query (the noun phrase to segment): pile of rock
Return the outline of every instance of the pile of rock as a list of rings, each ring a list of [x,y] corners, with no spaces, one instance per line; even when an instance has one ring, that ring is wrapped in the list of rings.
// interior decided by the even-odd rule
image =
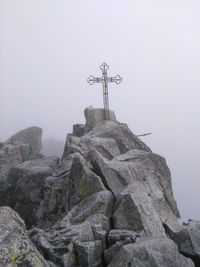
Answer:
[[[6,266],[57,266],[72,267],[85,266],[96,267],[100,266],[119,267],[190,267],[199,266],[200,254],[200,223],[191,221],[187,226],[178,224],[179,213],[172,191],[170,171],[166,164],[165,159],[156,154],[129,130],[128,126],[117,121],[113,112],[110,113],[110,120],[104,121],[103,110],[90,108],[85,110],[86,125],[75,125],[73,133],[67,136],[62,159],[41,157],[36,159],[25,158],[25,162],[12,163],[4,176],[8,186],[4,190],[7,200],[0,195],[2,205],[8,205],[16,211],[4,207],[0,208],[0,224],[5,226],[8,219],[9,223],[7,227],[0,232],[0,241],[3,245],[0,249],[0,262]],[[15,211],[22,217],[28,227],[27,233],[24,224]],[[17,235],[20,243],[12,245]],[[19,247],[23,247],[20,253]],[[16,144],[5,144],[11,146]],[[21,243],[26,244],[24,248]],[[30,146],[34,144],[30,141]]]

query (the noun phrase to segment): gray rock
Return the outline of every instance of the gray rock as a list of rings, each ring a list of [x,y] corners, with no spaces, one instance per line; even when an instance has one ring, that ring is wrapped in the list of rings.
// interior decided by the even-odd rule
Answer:
[[[36,135],[33,129],[23,131],[8,140],[13,144],[0,143],[0,176],[4,174],[5,188],[9,188],[10,195],[7,194],[7,202],[21,214],[29,227],[37,227],[29,231],[30,238],[45,259],[50,260],[49,267],[53,261],[56,266],[72,267],[93,266],[164,267],[194,267],[192,261],[179,254],[176,244],[166,237],[166,233],[178,244],[180,252],[194,260],[198,267],[199,261],[199,224],[192,225],[178,228],[179,212],[173,195],[170,171],[164,158],[152,152],[149,147],[130,131],[127,125],[117,122],[114,113],[110,111],[110,120],[104,120],[104,111],[100,109],[89,108],[85,110],[86,125],[74,125],[72,134],[68,134],[65,145],[63,154],[58,164],[58,159],[43,158],[29,161],[34,157],[39,157],[40,141],[40,130],[36,129]],[[28,266],[29,262],[24,260],[20,266]],[[8,154],[9,149],[13,150]]]
[[[9,187],[8,183],[7,178],[10,168],[24,161],[29,159],[31,154],[30,146],[26,144],[3,144],[3,145],[0,150],[0,201],[0,206],[4,205],[8,205],[9,201],[7,191]]]
[[[73,224],[81,223],[89,217],[95,214],[99,213],[104,215],[109,218],[111,217],[113,210],[113,205],[114,199],[112,193],[109,191],[105,190],[93,194],[84,199],[79,203],[72,208],[68,213],[59,223],[60,227],[67,227]]]
[[[26,161],[16,166],[11,168],[8,175],[8,182],[10,186],[8,191],[6,192],[9,199],[9,204],[14,210],[18,212],[21,217],[25,220],[27,226],[29,227],[37,223],[35,215],[40,206],[40,204],[43,198],[45,182],[46,177],[51,176],[55,169],[59,158],[53,157],[51,158],[45,158],[28,161]]]
[[[64,149],[61,159],[61,165],[65,165],[65,163],[67,160],[69,155],[77,152],[83,156],[84,156],[84,152],[82,150],[80,146],[80,138],[77,137],[70,134],[68,134],[66,140]]]
[[[74,125],[73,126],[73,135],[77,137],[80,137],[84,135],[85,131],[85,125],[83,124],[76,124]]]
[[[63,174],[62,176],[56,177],[50,176],[45,179],[43,200],[41,201],[40,206],[35,215],[37,219],[37,227],[40,227],[46,229],[46,228],[51,226],[58,220],[59,220],[68,212],[69,208],[68,200],[69,196],[69,180],[67,174]]]
[[[108,159],[111,159],[115,156],[125,153],[131,149],[137,149],[145,151],[151,151],[149,147],[145,144],[136,136],[132,133],[126,124],[122,124],[114,120],[104,121],[98,119],[98,123],[92,123],[92,127],[88,128],[91,130],[85,131],[85,135],[74,133],[74,135],[69,134],[66,141],[65,148],[63,153],[62,160],[63,160],[71,153],[78,152],[83,155],[87,153],[95,148],[102,154],[102,156]],[[86,119],[86,129],[87,127],[87,117]]]
[[[8,205],[7,193],[8,187],[7,177],[9,172],[10,168],[30,159],[36,158],[40,158],[41,156],[39,152],[41,144],[41,140],[42,130],[37,127],[30,127],[14,135],[5,142],[0,144],[0,181],[1,185],[0,190],[0,205]]]
[[[177,222],[177,218],[180,216],[178,211],[176,202],[174,198],[172,189],[170,172],[168,168],[164,159],[158,155],[151,152],[142,151],[140,150],[132,149],[126,153],[115,157],[111,160],[106,160],[100,153],[95,150],[89,153],[89,157],[96,172],[99,173],[104,181],[104,185],[115,194],[115,197],[130,184],[138,181],[142,184],[144,189],[148,195],[152,200],[153,205],[156,211],[158,212],[162,222],[170,221]]]
[[[106,217],[105,215],[100,213],[97,213],[87,218],[87,220],[90,224],[93,232],[94,238],[96,240],[97,240],[101,241],[103,249],[104,251],[107,247],[107,239],[108,233],[111,227],[110,218]]]
[[[100,122],[105,121],[105,116],[104,109],[98,109],[90,107],[84,110],[84,114],[86,119],[85,132],[89,132],[96,124]],[[116,119],[114,112],[110,110],[109,113],[109,120],[111,120],[115,121]]]
[[[144,231],[147,236],[165,236],[165,232],[163,227],[159,215],[154,208],[151,200],[143,186],[140,182],[136,182],[131,184],[123,191],[121,193],[117,198],[115,206],[115,211],[113,217],[114,227],[118,229],[125,229],[137,231]]]
[[[109,143],[112,138],[113,142],[111,144],[116,150],[116,146],[121,155],[132,149],[136,149],[151,152],[150,148],[145,144],[136,136],[132,133],[126,124],[123,124],[118,122],[112,121],[105,121],[107,122],[97,124],[93,129],[82,137],[81,136],[80,141],[83,147],[84,143],[86,143],[85,140],[89,139],[93,139],[97,138],[97,146],[101,146],[103,142],[105,145],[105,141]],[[90,151],[94,149],[94,145],[90,147],[89,146]],[[94,144],[94,140],[93,143]]]
[[[138,230],[138,232],[125,229],[113,229],[109,232],[108,237],[108,245],[111,246],[118,241],[123,241],[127,238],[131,238],[130,239],[133,243],[136,242],[136,239],[140,238],[145,236],[145,233],[143,231],[139,232]]]
[[[29,144],[31,147],[33,153],[39,153],[41,148],[41,144],[42,130],[41,128],[34,126],[27,128],[15,134],[9,138],[6,142],[6,143],[17,144]]]
[[[67,228],[61,227],[63,228],[57,227],[51,228],[46,231],[39,229],[35,228],[29,231],[30,238],[37,248],[47,258],[52,261],[59,266],[63,266],[66,265],[66,261],[73,266],[77,264],[75,259],[76,255],[74,251],[74,244],[77,242],[82,244],[90,242],[95,242],[92,229],[90,223],[87,221],[81,224],[73,225]]]
[[[165,225],[166,232],[173,241],[178,245],[179,251],[179,252],[187,257],[191,258],[194,262],[196,266],[200,266],[200,222],[192,220],[189,220],[188,223],[178,227],[175,229],[170,226],[166,224]]]
[[[70,209],[82,200],[91,195],[95,193],[106,189],[103,184],[101,178],[91,171],[87,166],[86,160],[78,153],[74,153],[74,156],[72,164],[69,178],[70,182],[69,188],[70,194],[69,200]]]
[[[47,262],[41,255],[30,240],[27,234],[25,229],[25,225],[21,218],[17,214],[17,213],[8,207],[0,207],[0,266],[28,266],[33,267],[37,266],[46,267],[54,266]]]
[[[69,200],[71,192],[70,191],[71,185],[74,182],[70,180],[69,177],[73,161],[77,154],[70,154],[64,161],[59,163],[56,170],[54,171],[54,175],[50,176],[45,179],[44,192],[44,196],[36,215],[38,221],[37,226],[40,227],[45,228],[54,224],[58,220],[64,216],[69,210]]]
[[[129,244],[122,247],[113,258],[111,262],[108,266],[111,267],[152,267],[194,267],[194,263],[190,260],[179,254],[177,246],[172,240],[165,238],[154,238],[152,239],[145,239],[134,244]]]
[[[145,235],[144,231],[137,232],[124,229],[114,229],[110,231],[108,235],[108,244],[109,248],[105,250],[104,251],[104,257],[106,264],[108,264],[110,263],[112,259],[118,251],[120,249],[125,245],[130,243],[134,243],[139,239],[143,237],[145,237]]]
[[[30,146],[26,144],[3,144],[2,148],[0,150],[0,182],[6,182],[7,180],[7,176],[10,168],[29,159],[31,153]]]
[[[111,213],[112,212],[113,198],[112,193],[106,190],[102,181],[101,178],[91,171],[85,159],[78,153],[73,153],[68,156],[64,163],[62,163],[62,168],[57,172],[56,176],[52,177],[48,177],[45,181],[45,191],[44,198],[37,213],[38,220],[41,222],[40,227],[42,227],[49,223],[46,220],[54,222],[59,218],[68,213],[68,218],[74,222],[80,223],[87,217],[99,212],[104,212],[108,213],[107,210]],[[99,194],[94,194],[99,192]],[[106,197],[103,199],[101,198]]]
[[[75,242],[74,248],[75,250],[76,263],[83,267],[102,267],[103,265],[102,260],[102,256],[103,252],[102,245],[100,241],[96,241],[92,242]]]
[[[107,249],[104,250],[104,259],[107,266],[110,262],[111,262],[113,258],[121,248],[127,244],[132,243],[133,243],[131,239],[132,238],[126,238],[126,239],[122,241],[122,240],[115,242],[112,246]]]

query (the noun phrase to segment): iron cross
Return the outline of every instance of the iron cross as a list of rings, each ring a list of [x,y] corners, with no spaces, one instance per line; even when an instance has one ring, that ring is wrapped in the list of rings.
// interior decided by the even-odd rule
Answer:
[[[107,75],[107,71],[109,68],[109,66],[105,63],[103,63],[100,67],[100,68],[102,71],[102,77],[95,77],[91,75],[87,80],[90,85],[92,85],[95,83],[102,83],[103,87],[103,96],[104,112],[104,116],[106,120],[109,120],[109,107],[108,90],[108,83],[113,82],[117,83],[115,84],[119,84],[122,82],[122,78],[118,75],[114,77],[108,77]]]

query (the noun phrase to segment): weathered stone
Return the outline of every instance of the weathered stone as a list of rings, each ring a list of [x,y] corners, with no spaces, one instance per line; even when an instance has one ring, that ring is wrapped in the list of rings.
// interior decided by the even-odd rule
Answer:
[[[93,194],[84,199],[70,210],[66,216],[60,221],[60,226],[63,227],[67,227],[72,224],[82,223],[85,219],[95,214],[99,213],[104,215],[109,218],[111,217],[113,209],[113,205],[114,199],[112,193],[106,190],[105,190]]]
[[[75,256],[72,250],[71,252],[70,249],[67,253],[62,256],[63,266],[64,267],[77,267]]]
[[[102,245],[100,241],[96,241],[92,242],[75,242],[75,246],[74,247],[75,251],[76,263],[83,267],[101,267],[103,266],[102,259],[103,250],[102,249]]]
[[[80,142],[80,138],[73,136],[70,134],[68,134],[66,140],[64,149],[61,159],[61,164],[62,166],[64,161],[65,162],[70,154],[76,153],[77,152],[83,156],[84,156],[84,152],[81,149]]]
[[[74,124],[73,127],[73,136],[80,137],[84,135],[85,131],[85,125],[81,124]]]
[[[47,258],[60,266],[66,265],[66,261],[73,266],[75,263],[75,256],[73,247],[75,242],[94,242],[94,238],[93,233],[91,226],[89,222],[83,222],[85,223],[69,226],[71,227],[59,229],[55,227],[50,229],[47,231],[35,228],[29,231],[30,238],[37,248],[42,254],[46,258]]]
[[[34,266],[48,267],[53,266],[48,263],[40,254],[34,246],[30,240],[27,234],[25,229],[25,225],[21,218],[19,217],[15,211],[8,207],[0,207],[0,266],[25,266],[36,267]]]
[[[37,213],[38,220],[41,222],[44,221],[44,227],[49,221],[55,222],[59,217],[63,217],[63,215],[70,211],[68,215],[71,219],[71,215],[76,213],[76,216],[72,216],[74,220],[78,219],[77,223],[79,223],[86,218],[85,215],[89,216],[95,213],[91,208],[91,206],[96,207],[101,205],[105,207],[107,202],[113,203],[113,198],[111,193],[107,191],[102,182],[101,178],[91,171],[85,159],[78,153],[74,153],[69,155],[62,168],[57,172],[56,176],[52,177],[48,177],[45,182],[45,188],[44,199],[40,206],[40,208]],[[94,198],[94,194],[101,191],[98,196],[97,194],[97,199],[92,199]],[[101,196],[105,196],[105,200],[101,201]],[[77,203],[78,205],[76,208],[72,209]],[[109,204],[109,208],[112,210],[111,204]],[[79,217],[77,211],[80,212]],[[39,224],[41,228],[43,224]],[[83,219],[81,216],[84,214]],[[103,210],[101,208],[100,212]],[[87,209],[89,213],[86,212]],[[95,211],[98,212],[98,209]],[[65,170],[62,172],[61,170]]]
[[[121,155],[132,149],[136,149],[144,151],[151,152],[150,148],[136,136],[132,133],[126,124],[122,124],[118,122],[110,121],[105,121],[107,122],[97,124],[93,129],[82,137],[80,138],[80,142],[84,144],[84,139],[88,138],[93,139],[97,138],[97,145],[101,146],[101,142],[105,142],[103,141],[106,140],[109,142],[110,139],[113,139],[116,144],[118,149]],[[89,147],[93,149],[95,148],[93,147]]]
[[[107,249],[104,250],[104,259],[107,266],[110,262],[111,262],[113,258],[122,247],[126,245],[127,244],[132,243],[134,242],[130,239],[132,238],[126,238],[126,239],[115,242],[112,246]]]
[[[103,138],[97,137],[91,138],[90,136],[84,135],[86,136],[81,137],[80,141],[80,145],[83,151],[89,152],[94,150],[95,149],[104,159],[109,160],[113,159],[116,156],[120,155],[120,151],[115,140],[116,139],[108,138]]]
[[[44,195],[43,199],[40,204],[40,206],[35,215],[37,219],[37,227],[46,228],[51,226],[58,220],[64,216],[69,209],[68,199],[69,197],[69,184],[70,182],[67,174],[64,174],[58,177],[54,177],[50,176],[45,179],[44,191]]]
[[[24,162],[16,166],[11,168],[8,175],[8,182],[10,186],[8,192],[7,190],[7,195],[9,199],[9,204],[14,210],[18,212],[20,216],[24,219],[28,227],[33,226],[31,225],[36,224],[36,220],[35,215],[38,208],[39,210],[40,202],[42,201],[45,182],[46,177],[52,174],[57,164],[58,158],[53,157],[51,158],[45,158],[34,160]]]
[[[95,125],[96,124],[100,122],[105,121],[105,114],[104,109],[98,109],[90,107],[84,110],[84,114],[86,119],[85,132],[89,132]],[[110,110],[109,113],[109,120],[111,120],[115,121],[116,119],[114,112]]]
[[[129,244],[122,247],[113,258],[112,262],[107,266],[112,267],[133,267],[137,266],[138,267],[195,267],[192,261],[179,254],[177,246],[172,240],[165,238],[154,238],[152,239],[145,239],[134,244]]]
[[[1,143],[0,156],[0,181],[1,185],[0,190],[0,205],[8,205],[9,200],[7,199],[8,195],[7,196],[8,185],[7,178],[10,168],[15,166],[18,164],[33,158],[38,158],[42,156],[39,153],[41,142],[41,138],[42,130],[37,127],[31,127],[20,132],[16,134],[9,139],[5,143]]]
[[[118,241],[123,241],[127,238],[131,238],[130,239],[133,243],[137,241],[135,240],[139,238],[146,236],[145,235],[144,231],[138,232],[125,229],[113,229],[109,232],[108,237],[108,245],[111,246]]]
[[[129,151],[126,153],[116,157],[109,161],[102,157],[100,153],[95,150],[89,153],[89,157],[97,173],[101,176],[104,181],[104,185],[115,194],[115,197],[130,184],[138,181],[143,184],[143,187],[152,200],[153,205],[156,210],[159,214],[162,222],[170,221],[177,222],[177,218],[179,218],[179,214],[176,202],[173,197],[171,182],[170,172],[168,168],[164,159],[158,155],[153,153],[134,149]]]
[[[10,168],[20,163],[29,159],[31,153],[30,146],[26,144],[4,144],[4,145],[0,151],[0,182],[6,182],[7,180],[7,176]]]
[[[113,220],[115,228],[120,229],[125,229],[137,231],[141,231],[144,230],[147,236],[165,236],[165,232],[158,214],[157,213],[154,208],[151,199],[145,190],[140,182],[136,182],[129,185],[125,190],[121,192],[116,201],[115,207],[115,211],[113,216]]]
[[[125,245],[130,243],[134,243],[139,239],[143,237],[145,237],[145,235],[144,231],[137,232],[124,229],[114,229],[110,231],[108,235],[108,246],[110,247],[105,250],[104,251],[104,257],[106,264],[108,264],[110,263],[112,259],[118,251],[120,249]]]
[[[174,242],[166,237],[166,233],[178,244],[180,252],[194,260],[198,267],[199,261],[199,226],[177,228],[179,213],[173,196],[170,171],[166,164],[165,159],[156,154],[151,152],[150,148],[131,132],[127,125],[117,122],[114,113],[110,112],[110,120],[104,120],[104,110],[89,108],[85,110],[86,125],[74,125],[72,134],[67,135],[64,151],[60,161],[54,159],[51,164],[49,159],[44,158],[33,161],[29,161],[33,156],[39,157],[40,141],[39,130],[36,143],[31,136],[32,130],[23,131],[10,139],[13,144],[4,143],[0,145],[0,161],[5,167],[0,166],[0,177],[4,173],[5,184],[0,186],[3,191],[10,185],[11,199],[7,193],[7,200],[25,219],[29,227],[38,227],[29,231],[30,238],[46,260],[47,266],[54,262],[56,266],[73,267],[95,266],[126,267],[194,267],[193,263],[178,253],[177,247]],[[8,157],[8,163],[1,161],[1,153]],[[16,150],[8,155],[1,151],[7,151],[9,147]],[[28,266],[29,262],[25,260],[19,267]],[[6,172],[1,171],[5,168]]]
[[[41,148],[41,144],[42,130],[41,128],[34,126],[27,128],[15,134],[9,138],[6,142],[6,143],[17,144],[29,144],[31,147],[33,153],[39,153]]]
[[[182,226],[176,227],[179,229],[173,229],[173,228],[166,224],[165,225],[166,232],[173,241],[178,245],[179,251],[179,252],[187,257],[191,258],[194,262],[196,266],[200,266],[200,222],[192,220],[189,220],[187,224],[185,224]]]
[[[69,187],[70,195],[69,202],[70,208],[71,208],[82,200],[91,195],[95,193],[100,191],[105,190],[105,188],[103,184],[101,179],[87,167],[87,164],[85,159],[78,153],[77,152],[74,156],[72,165],[69,178],[70,182],[70,189]]]
[[[71,192],[70,191],[70,185],[74,182],[69,179],[69,177],[73,161],[76,156],[76,152],[75,155],[73,154],[68,155],[66,159],[58,164],[53,176],[50,176],[45,179],[44,192],[44,196],[36,215],[38,223],[37,224],[38,227],[47,228],[45,227],[50,226],[55,223],[58,219],[63,217],[69,210],[69,200]]]
[[[103,250],[105,250],[107,246],[107,236],[109,231],[111,227],[110,222],[110,218],[106,217],[105,215],[100,213],[97,213],[87,218],[87,220],[90,224],[92,228],[95,241],[96,240],[100,240],[102,244]]]

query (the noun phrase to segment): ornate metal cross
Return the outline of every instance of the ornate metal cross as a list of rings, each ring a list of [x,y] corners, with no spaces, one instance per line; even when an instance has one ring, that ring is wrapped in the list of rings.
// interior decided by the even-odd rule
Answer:
[[[107,75],[107,71],[109,68],[109,66],[105,63],[103,63],[100,67],[100,68],[102,71],[102,77],[95,77],[91,75],[87,80],[90,85],[92,85],[95,83],[102,83],[103,85],[103,97],[104,111],[104,115],[105,119],[109,120],[109,107],[108,90],[108,83],[113,82],[117,83],[115,84],[119,84],[122,82],[122,78],[118,75],[114,77],[108,77]]]

